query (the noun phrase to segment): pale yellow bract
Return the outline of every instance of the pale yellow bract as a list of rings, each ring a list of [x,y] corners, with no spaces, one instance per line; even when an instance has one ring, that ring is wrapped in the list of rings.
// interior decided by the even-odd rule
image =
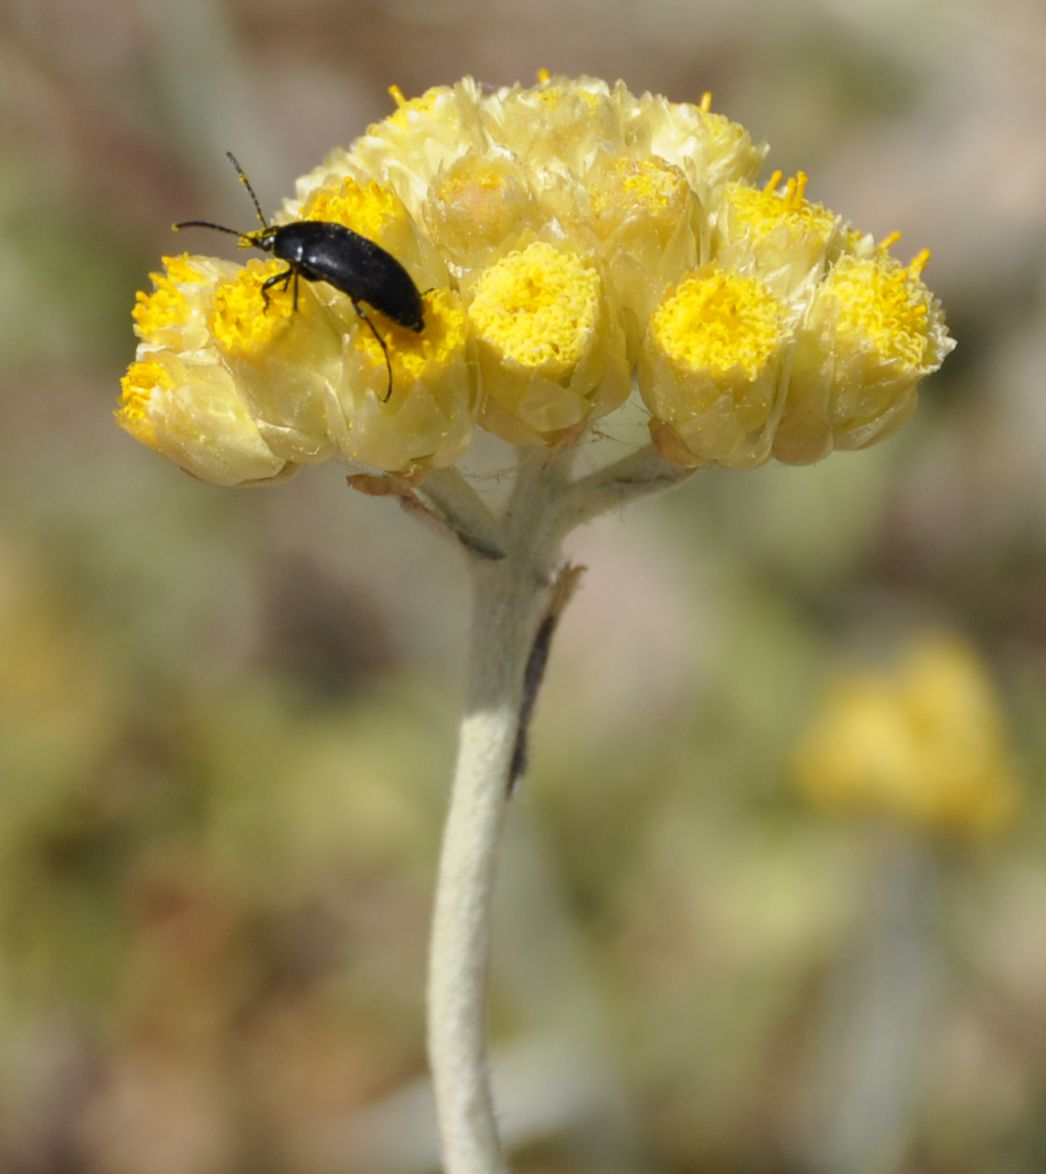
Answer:
[[[337,222],[378,245],[403,265],[424,298],[426,325],[420,335],[392,321],[367,301],[365,278],[347,263],[339,287],[299,277],[296,309],[292,281],[260,294],[263,282],[287,270],[285,261],[255,258],[243,264],[185,255],[165,259],[149,293],[139,293],[133,316],[140,343],[116,417],[133,436],[206,477],[216,452],[228,450],[220,483],[254,482],[339,453],[362,466],[417,476],[460,460],[479,428],[518,446],[566,446],[634,394],[648,411],[651,439],[663,458],[687,467],[710,463],[749,468],[773,457],[793,464],[816,461],[835,448],[860,448],[889,434],[914,411],[918,384],[952,349],[939,304],[921,280],[927,253],[905,266],[889,254],[894,236],[878,244],[807,195],[807,174],[755,184],[765,153],[743,127],[711,109],[710,94],[685,104],[589,78],[541,76],[537,85],[485,91],[470,78],[408,100],[393,86],[396,110],[303,178],[272,223]],[[214,422],[215,372],[243,410]],[[355,296],[388,348],[393,376],[391,396],[381,345],[353,308]],[[194,373],[200,373],[201,413],[193,416]],[[240,419],[246,443],[233,444],[229,427]],[[270,452],[259,475],[258,442]],[[176,412],[166,378],[178,389]]]

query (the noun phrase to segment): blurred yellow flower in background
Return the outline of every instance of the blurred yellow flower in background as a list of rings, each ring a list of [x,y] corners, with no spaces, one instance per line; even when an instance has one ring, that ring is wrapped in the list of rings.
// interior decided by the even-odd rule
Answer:
[[[801,739],[795,755],[795,774],[799,789],[810,801],[833,810],[880,815],[935,832],[975,837],[999,832],[1011,822],[1018,807],[1021,787],[1006,733],[1001,702],[979,657],[970,646],[955,636],[934,634],[915,641],[892,672],[857,672],[837,680]]]

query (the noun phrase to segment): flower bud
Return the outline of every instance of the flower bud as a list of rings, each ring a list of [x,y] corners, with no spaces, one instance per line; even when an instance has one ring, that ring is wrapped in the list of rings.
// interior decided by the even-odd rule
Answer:
[[[491,158],[475,152],[468,152],[435,177],[426,199],[423,216],[433,241],[459,273],[463,275],[489,264],[512,250],[524,235],[532,235],[541,224],[541,216],[522,168],[511,157],[497,156]]]

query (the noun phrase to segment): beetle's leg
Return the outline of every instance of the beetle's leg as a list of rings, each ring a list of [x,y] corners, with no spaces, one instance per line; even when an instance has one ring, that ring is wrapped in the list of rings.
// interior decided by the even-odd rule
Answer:
[[[268,310],[270,297],[268,292],[270,288],[282,283],[284,291],[292,277],[296,280],[294,292],[295,297],[294,308],[297,309],[297,269],[293,266],[289,266],[288,269],[269,278],[262,284],[261,290],[265,312]]]
[[[366,313],[359,301],[352,299],[353,306],[359,316],[366,324],[381,347],[384,355],[388,379],[387,390],[382,402],[387,402],[391,395],[392,389],[392,370],[387,345]]]

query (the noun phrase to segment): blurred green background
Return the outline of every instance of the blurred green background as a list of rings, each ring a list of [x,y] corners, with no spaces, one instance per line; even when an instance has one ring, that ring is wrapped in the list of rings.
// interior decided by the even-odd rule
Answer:
[[[464,671],[467,582],[460,556],[386,502],[353,496],[333,463],[270,491],[223,491],[192,481],[115,429],[110,412],[134,345],[129,309],[182,217],[248,224],[250,210],[222,154],[234,148],[269,208],[292,191],[293,178],[390,110],[389,83],[411,94],[469,72],[489,83],[533,80],[536,69],[592,73],[691,102],[712,89],[716,107],[771,143],[770,166],[810,172],[810,194],[879,236],[902,228],[901,256],[932,248],[926,281],[942,297],[959,348],[925,389],[916,420],[886,444],[809,468],[701,473],[676,494],[590,526],[570,547],[590,569],[558,637],[535,725],[532,772],[512,811],[497,913],[491,1011],[503,1118],[521,1174],[1035,1173],[1046,1169],[1046,419],[1046,8],[1036,0],[723,1],[298,0],[4,0],[0,5],[0,921],[0,1171],[10,1174],[425,1174],[437,1169],[422,1047],[426,923]],[[1002,697],[1026,789],[1018,825],[993,843],[942,846],[805,807],[789,779],[790,751],[838,665],[870,662],[930,624],[948,626],[978,647]]]

